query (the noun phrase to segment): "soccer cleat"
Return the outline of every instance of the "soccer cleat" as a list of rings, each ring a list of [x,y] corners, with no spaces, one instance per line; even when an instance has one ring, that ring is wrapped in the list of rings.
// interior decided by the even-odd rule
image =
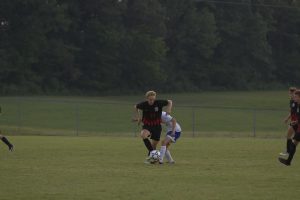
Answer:
[[[169,161],[171,160],[168,160],[167,163],[171,164],[175,164],[175,161],[173,160]]]
[[[289,153],[287,152],[281,152],[279,155],[282,157],[288,157],[289,155]]]
[[[151,164],[150,161],[146,160],[145,159],[144,164]]]
[[[154,164],[157,162],[155,161],[154,161],[150,158],[152,157],[147,157],[145,161],[143,162],[146,164]]]
[[[170,164],[175,164],[175,161],[174,160],[167,157],[166,159],[168,160],[166,162]]]
[[[151,161],[150,163],[151,159],[150,157],[147,157],[144,162],[146,164],[151,164]]]
[[[13,152],[12,151],[14,150],[14,146],[12,145],[9,146],[9,151]]]
[[[292,165],[286,160],[282,158],[278,158],[279,162],[287,166],[288,166]]]

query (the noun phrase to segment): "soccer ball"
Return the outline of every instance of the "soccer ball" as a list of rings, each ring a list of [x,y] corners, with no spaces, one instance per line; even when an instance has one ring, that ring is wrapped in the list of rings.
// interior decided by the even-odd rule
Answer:
[[[156,150],[154,150],[150,152],[150,156],[151,162],[158,162],[160,158],[160,151]]]

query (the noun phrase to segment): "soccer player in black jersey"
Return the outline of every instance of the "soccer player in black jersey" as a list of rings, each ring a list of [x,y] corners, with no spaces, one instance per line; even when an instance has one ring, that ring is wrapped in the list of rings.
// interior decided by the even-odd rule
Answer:
[[[292,141],[289,146],[289,152],[288,157],[289,158],[285,159],[281,157],[278,158],[280,162],[288,166],[291,165],[292,160],[294,155],[296,151],[296,148],[298,144],[300,141],[300,90],[296,90],[294,97],[294,101],[299,105],[297,105],[296,114],[297,118],[295,119],[297,120],[291,121],[291,125],[294,127],[295,133]]]
[[[1,135],[1,130],[0,133],[0,140],[2,140],[8,147],[11,152],[13,150],[13,146],[8,140],[5,136]],[[0,106],[0,115],[2,110]]]
[[[290,104],[290,113],[286,119],[283,121],[287,124],[290,121],[296,121],[297,119],[297,114],[296,114],[298,106],[297,102],[294,101],[294,94],[297,89],[295,87],[291,87],[289,88]],[[289,147],[292,141],[292,139],[296,129],[295,125],[293,126],[290,122],[287,134],[286,152],[284,152],[280,153],[280,156],[288,156],[289,151]]]
[[[141,136],[146,147],[149,152],[156,149],[156,147],[160,139],[162,129],[161,122],[161,118],[163,107],[167,106],[166,111],[169,115],[171,113],[172,105],[172,101],[170,100],[156,100],[156,92],[152,91],[148,91],[145,96],[146,96],[146,101],[144,101],[136,105],[135,106],[136,118],[133,120],[136,121],[140,124],[141,122],[143,123],[143,127],[141,132]],[[152,141],[152,145],[149,139],[149,136]],[[140,109],[142,112],[142,118],[140,113]]]

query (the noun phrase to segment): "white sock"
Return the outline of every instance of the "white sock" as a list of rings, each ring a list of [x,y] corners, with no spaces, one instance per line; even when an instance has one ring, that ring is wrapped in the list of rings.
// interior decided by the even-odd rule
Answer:
[[[167,159],[168,159],[169,162],[174,162],[174,161],[169,150],[167,150],[165,154]]]
[[[166,151],[166,146],[161,146],[160,153],[160,162],[164,162],[163,161]]]

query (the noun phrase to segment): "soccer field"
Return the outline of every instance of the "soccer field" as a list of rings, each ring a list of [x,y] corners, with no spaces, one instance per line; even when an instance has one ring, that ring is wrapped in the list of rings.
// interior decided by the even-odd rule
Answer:
[[[11,140],[15,145],[15,152],[8,152],[2,143],[0,147],[0,182],[1,200],[52,200],[115,199],[129,200],[138,199],[172,199],[235,200],[254,200],[297,199],[299,186],[300,158],[296,153],[294,164],[290,167],[281,166],[277,161],[277,155],[284,147],[285,140],[279,139],[227,138],[182,138],[171,150],[177,163],[173,165],[147,165],[143,164],[145,156],[145,148],[140,138],[110,137],[68,137],[46,136],[11,136]]]

